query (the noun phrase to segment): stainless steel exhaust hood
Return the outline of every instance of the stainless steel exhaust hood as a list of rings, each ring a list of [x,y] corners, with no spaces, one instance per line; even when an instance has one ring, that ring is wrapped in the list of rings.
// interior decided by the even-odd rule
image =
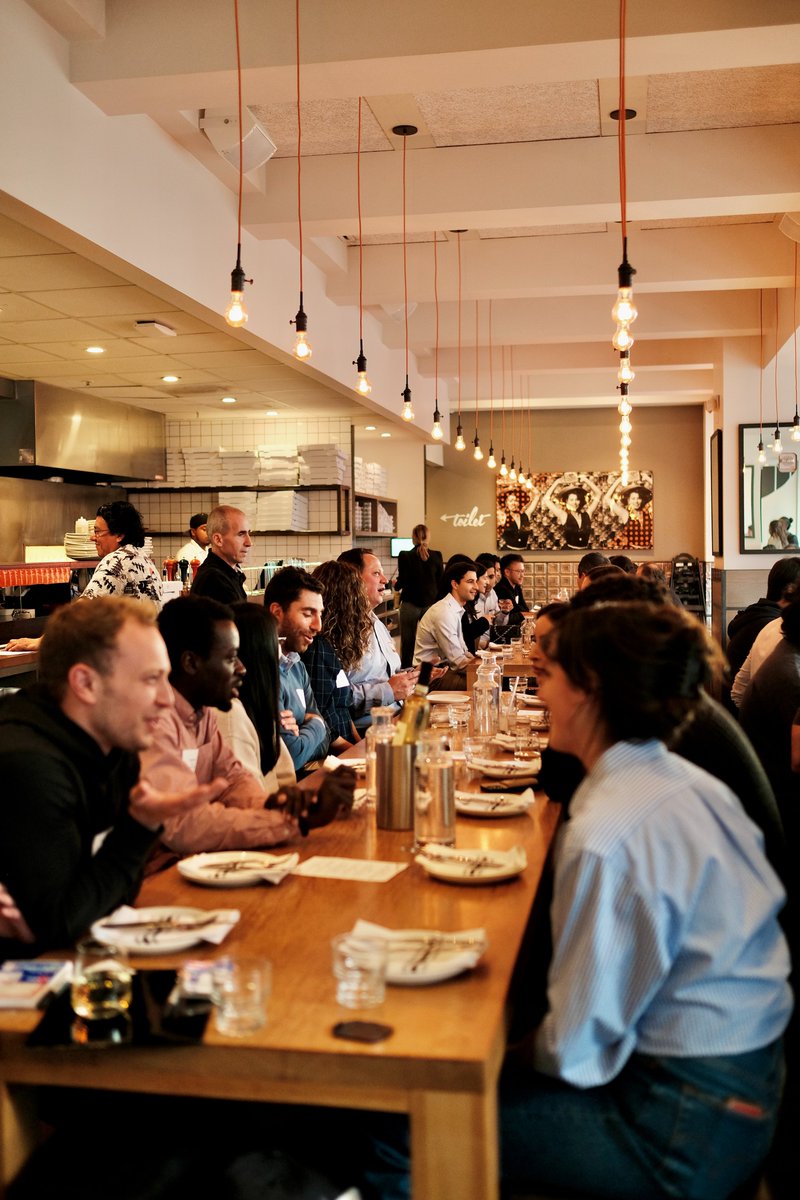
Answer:
[[[164,415],[40,382],[0,380],[0,474],[35,479],[57,476],[72,482],[163,479],[165,472],[165,420]]]

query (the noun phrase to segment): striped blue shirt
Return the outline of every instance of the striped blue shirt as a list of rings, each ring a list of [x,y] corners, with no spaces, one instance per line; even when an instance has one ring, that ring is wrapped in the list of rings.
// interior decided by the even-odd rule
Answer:
[[[552,911],[554,951],[548,981],[549,1011],[537,1035],[536,1066],[579,1087],[598,1086],[616,1077],[632,1053],[695,1058],[742,1053],[767,1045],[783,1032],[792,1008],[788,951],[776,917],[785,900],[781,884],[764,856],[761,835],[728,787],[656,742],[621,742],[606,751],[576,791],[557,850]]]

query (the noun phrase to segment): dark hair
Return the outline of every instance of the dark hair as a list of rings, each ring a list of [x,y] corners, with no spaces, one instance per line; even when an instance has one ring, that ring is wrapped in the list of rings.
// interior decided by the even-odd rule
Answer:
[[[507,568],[517,562],[521,562],[524,563],[524,559],[521,555],[514,553],[510,553],[503,556],[500,560],[501,575]]]
[[[620,493],[620,500],[623,506],[627,507],[632,494],[637,493],[641,499],[643,508],[652,498],[652,490],[647,487],[639,485],[631,485]]]
[[[540,617],[547,617],[554,623],[564,617],[571,607],[571,602],[563,601],[553,601],[541,607],[538,611],[536,615],[537,622]]]
[[[69,671],[77,663],[85,663],[102,675],[109,674],[113,668],[113,657],[126,622],[137,622],[143,626],[156,626],[156,609],[151,603],[138,601],[130,597],[101,596],[85,603],[76,603],[60,607],[49,617],[39,652],[37,667],[39,683],[52,699],[59,701],[65,696]]]
[[[666,738],[694,711],[703,686],[722,665],[721,651],[714,647],[703,626],[681,608],[633,601],[622,604],[609,603],[572,609],[544,640],[544,652],[560,665],[573,685],[595,697],[602,718],[613,741]]]
[[[637,568],[637,573],[639,577],[651,580],[660,584],[666,589],[668,589],[668,582],[665,573],[660,567],[648,562],[642,562]]]
[[[279,646],[276,619],[265,608],[243,601],[232,605],[231,614],[239,634],[239,658],[247,670],[240,687],[240,700],[257,732],[260,746],[260,763],[263,774],[271,771],[277,762],[280,749],[280,716]]]
[[[796,592],[793,597],[783,611],[782,616],[781,627],[785,640],[796,649],[800,649],[800,592]]]
[[[626,573],[631,575],[635,575],[637,568],[632,559],[625,555],[613,555],[609,557],[610,564],[618,567]]]
[[[230,607],[208,597],[181,596],[165,604],[158,618],[158,627],[165,642],[173,675],[181,670],[181,658],[184,652],[191,651],[204,660],[210,656],[216,635],[216,625],[222,622],[233,622],[234,616]]]
[[[111,533],[122,536],[122,544],[127,544],[142,548],[145,541],[145,533],[141,515],[137,509],[127,501],[118,500],[98,507],[96,515],[103,518],[106,522]]]
[[[643,602],[654,604],[666,604],[669,598],[664,588],[652,579],[625,574],[619,570],[603,574],[589,586],[575,594],[571,601],[571,606],[576,609],[589,607],[604,603]]]
[[[264,606],[267,610],[272,603],[277,603],[284,612],[294,602],[299,599],[300,594],[305,590],[317,594],[323,594],[323,588],[321,583],[304,570],[294,566],[288,566],[281,569],[274,574],[267,584],[264,595]]]
[[[461,553],[455,553],[448,559],[444,567],[445,572],[449,570],[456,565],[466,563],[473,563],[473,560],[468,555]]]
[[[580,577],[586,574],[595,567],[608,565],[610,561],[606,555],[600,552],[587,552],[579,561],[577,567],[578,576]]]
[[[767,585],[766,599],[770,601],[775,602],[785,598],[786,589],[800,578],[800,557],[788,556],[777,560],[769,571]]]
[[[456,562],[450,561],[443,574],[437,595],[437,601],[451,595],[453,582],[460,582],[469,571],[477,572],[478,568],[472,560],[459,558]]]
[[[208,513],[195,513],[190,519],[189,524],[189,529],[195,529],[208,523]]]
[[[474,560],[476,564],[483,564],[488,569],[494,569],[495,563],[499,563],[499,556],[490,552],[484,552],[476,556]]]
[[[366,556],[375,556],[373,550],[365,548],[355,547],[344,551],[338,557],[337,561],[349,564],[354,567],[360,572],[364,569],[365,559]]]
[[[589,586],[594,586],[600,580],[606,577],[617,576],[624,576],[625,572],[621,568],[614,566],[610,563],[606,563],[592,568],[583,575],[583,583],[585,587],[588,580]]]

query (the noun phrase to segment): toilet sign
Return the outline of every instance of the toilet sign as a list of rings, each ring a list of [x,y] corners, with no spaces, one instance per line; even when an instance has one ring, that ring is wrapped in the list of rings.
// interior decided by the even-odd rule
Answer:
[[[439,519],[444,522],[451,522],[454,527],[483,527],[490,517],[490,513],[480,513],[476,505],[467,513],[442,514]]]

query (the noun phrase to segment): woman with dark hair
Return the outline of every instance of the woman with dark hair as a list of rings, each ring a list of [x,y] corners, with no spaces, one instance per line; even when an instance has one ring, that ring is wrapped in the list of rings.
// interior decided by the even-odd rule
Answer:
[[[151,558],[144,554],[145,533],[140,513],[134,506],[125,501],[115,501],[98,508],[94,526],[94,541],[101,560],[81,598],[91,598],[102,595],[126,595],[138,599],[148,599],[161,608],[163,598],[161,578]]]
[[[484,563],[475,561],[474,565],[477,579],[478,591],[474,598],[466,601],[462,618],[462,631],[467,648],[472,655],[476,654],[477,650],[485,648],[488,644],[492,627],[491,619],[477,607],[480,600],[485,598],[492,589],[494,581],[494,571]]]
[[[263,781],[268,793],[295,782],[296,777],[291,755],[280,735],[280,718],[277,623],[272,615],[262,607],[244,601],[231,606],[239,636],[238,655],[246,670],[239,692],[239,699],[233,699],[230,712],[216,711],[217,724],[223,738],[246,769]]]
[[[592,518],[601,498],[600,490],[595,482],[587,474],[568,473],[556,477],[542,497],[541,504],[562,526],[565,547],[584,550],[592,543]]]
[[[547,986],[548,1012],[505,1075],[501,1089],[503,1175],[512,1191],[567,1189],[599,1197],[630,1198],[681,1196],[715,1200],[728,1196],[759,1169],[774,1130],[782,1078],[781,1036],[791,1013],[788,952],[777,919],[785,894],[764,856],[760,835],[726,785],[666,749],[663,741],[690,718],[719,655],[698,622],[668,606],[631,602],[570,609],[545,638],[536,662],[541,696],[551,710],[550,746],[578,757],[587,773],[575,795],[556,851],[552,911],[553,952]]]
[[[429,531],[427,525],[419,524],[413,528],[411,535],[414,546],[412,550],[402,551],[398,554],[395,588],[401,595],[399,615],[401,642],[401,664],[403,668],[411,666],[417,625],[422,615],[434,601],[443,570],[443,559],[440,552],[429,548]]]
[[[318,707],[331,732],[331,751],[339,753],[359,740],[351,715],[353,693],[345,672],[359,662],[366,648],[372,627],[369,600],[360,576],[353,566],[337,560],[322,562],[311,574],[322,587],[324,606],[321,631],[301,657],[307,671]]]

